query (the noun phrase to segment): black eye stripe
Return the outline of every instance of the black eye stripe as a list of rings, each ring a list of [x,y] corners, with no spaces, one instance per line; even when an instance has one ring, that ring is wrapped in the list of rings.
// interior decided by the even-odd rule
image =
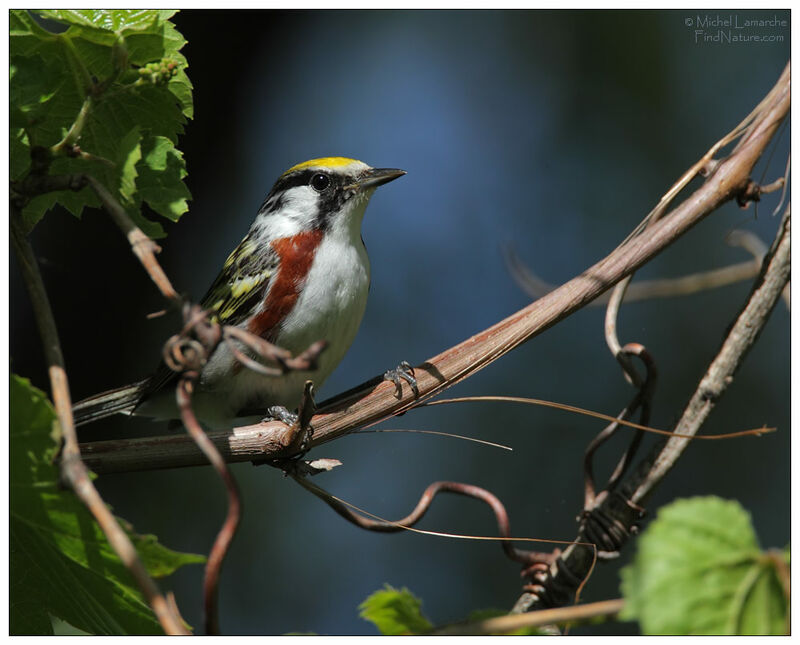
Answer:
[[[322,173],[319,169],[307,169],[279,178],[271,191],[270,195],[290,189],[294,187],[309,185],[313,176]],[[340,186],[343,178],[338,176],[328,175],[336,186]]]

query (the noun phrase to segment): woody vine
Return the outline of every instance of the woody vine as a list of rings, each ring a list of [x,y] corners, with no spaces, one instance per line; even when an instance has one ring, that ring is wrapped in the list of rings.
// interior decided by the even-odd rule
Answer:
[[[409,530],[440,491],[469,495],[488,503],[495,515],[504,552],[523,565],[524,588],[508,624],[486,622],[438,629],[440,633],[489,633],[543,623],[529,611],[572,603],[598,559],[613,557],[635,533],[646,499],[697,433],[782,294],[789,279],[790,210],[787,204],[775,241],[761,264],[755,287],[693,397],[665,442],[643,458],[636,459],[656,378],[654,361],[643,344],[618,341],[614,323],[631,274],[722,204],[736,198],[743,206],[784,185],[779,181],[763,186],[751,180],[752,169],[789,111],[789,66],[771,91],[742,124],[716,144],[685,173],[637,229],[603,260],[517,313],[415,367],[419,392],[374,380],[316,408],[309,389],[296,426],[271,421],[228,433],[205,433],[194,418],[190,398],[199,367],[219,342],[242,344],[274,366],[276,379],[288,370],[309,370],[323,347],[320,343],[294,357],[262,340],[210,322],[204,312],[181,298],[156,260],[158,225],[141,216],[142,203],[172,219],[186,209],[183,160],[174,145],[184,120],[192,115],[191,91],[180,50],[183,41],[169,21],[170,12],[38,12],[69,27],[59,34],[46,30],[25,11],[12,12],[12,153],[10,220],[12,245],[31,299],[49,371],[52,401],[59,432],[57,463],[61,479],[87,508],[166,634],[189,633],[174,598],[162,594],[153,580],[154,562],[136,553],[142,539],[114,517],[98,494],[89,473],[213,464],[228,490],[228,515],[208,558],[204,596],[207,633],[220,633],[217,597],[219,572],[239,519],[241,499],[226,462],[260,460],[280,468],[347,519],[371,531]],[[636,392],[628,405],[588,447],[584,466],[585,500],[576,541],[548,552],[521,551],[511,544],[508,518],[500,501],[488,491],[455,482],[432,483],[411,515],[396,522],[366,517],[307,479],[336,464],[296,458],[304,451],[381,420],[432,403],[431,398],[494,361],[614,287],[607,315],[607,341]],[[56,324],[27,234],[56,202],[77,213],[87,206],[101,206],[127,238],[133,251],[169,305],[182,310],[186,324],[164,348],[180,378],[176,393],[188,435],[183,440],[153,438],[79,444],[73,423],[67,369],[63,361]],[[594,452],[636,414],[639,427],[607,482],[598,486],[592,465]],[[100,136],[98,124],[121,105],[125,116],[117,137]],[[132,601],[126,630],[144,630],[148,621]],[[678,198],[691,180],[702,174],[706,181],[679,204]],[[66,76],[72,80],[45,101],[46,84]],[[164,553],[170,570],[198,558]],[[85,52],[99,48],[108,56],[89,69]],[[146,101],[160,106],[164,113],[146,117],[139,108]],[[48,407],[20,380],[16,386],[37,406]],[[41,616],[31,615],[22,630],[41,624]],[[620,604],[604,608],[607,614],[619,612]],[[11,480],[24,477],[18,464]],[[643,376],[634,366],[634,360],[644,366]],[[57,601],[48,611],[59,615]]]

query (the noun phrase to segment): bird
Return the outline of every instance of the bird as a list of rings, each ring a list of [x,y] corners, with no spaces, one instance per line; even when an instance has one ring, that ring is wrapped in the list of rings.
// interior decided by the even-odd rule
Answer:
[[[249,231],[229,256],[200,303],[216,322],[246,330],[297,355],[320,339],[328,342],[312,373],[292,371],[277,377],[260,374],[242,365],[224,343],[217,346],[200,373],[192,399],[194,413],[208,430],[234,426],[238,412],[247,409],[294,409],[299,405],[306,380],[310,377],[319,388],[349,350],[365,311],[370,281],[370,263],[360,229],[367,205],[376,188],[407,174],[397,168],[375,168],[349,157],[324,157],[298,163],[281,174],[259,208]],[[175,397],[176,376],[163,362],[149,378],[87,398],[73,407],[76,426],[120,413],[162,419],[180,419]],[[395,369],[386,374],[399,388]],[[399,375],[414,385],[405,373]]]

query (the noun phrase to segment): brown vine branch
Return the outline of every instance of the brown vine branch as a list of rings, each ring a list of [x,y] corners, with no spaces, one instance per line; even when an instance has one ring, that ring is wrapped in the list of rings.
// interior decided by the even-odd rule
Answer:
[[[708,416],[716,403],[730,384],[743,359],[758,337],[789,279],[790,271],[790,206],[787,206],[775,243],[765,259],[763,272],[747,303],[730,330],[722,346],[700,382],[675,428],[681,435],[694,436]],[[643,501],[674,464],[687,445],[688,437],[672,437],[667,442],[652,467],[648,475],[637,488],[631,499],[635,504]]]
[[[585,505],[577,540],[588,540],[598,545],[599,554],[614,557],[636,529],[636,522],[645,510],[639,505],[647,494],[631,489],[631,481],[642,475],[645,488],[651,480],[653,487],[674,463],[689,441],[688,437],[671,437],[650,466],[640,465],[639,471],[625,485],[616,490],[611,486],[593,501],[590,507]],[[570,580],[580,576],[586,568],[586,555],[569,546],[562,558],[553,564],[545,576],[539,576],[540,589],[524,594],[516,603],[513,613],[521,613],[532,609],[562,604],[569,598],[564,592],[570,585]],[[729,159],[721,162],[708,159],[706,167],[713,177],[728,160],[757,141],[764,141],[774,133],[783,117],[773,120],[777,105],[770,105],[770,97],[788,105],[786,90],[780,92],[777,85],[751,115],[752,121]],[[617,286],[609,304],[606,320],[606,336],[609,347],[618,359],[629,381],[637,387],[641,381],[626,356],[622,355],[620,345],[616,335],[616,318],[628,279]],[[740,205],[759,198],[762,190],[748,177],[741,185],[736,197]],[[674,194],[675,186],[637,230],[651,232],[657,225],[653,222],[664,213],[662,205],[670,194]],[[683,433],[684,427],[679,423],[675,429],[676,433],[694,435],[705,417],[688,433]],[[697,391],[707,398],[708,392],[701,384]],[[788,66],[783,75],[788,82]],[[777,300],[777,294],[764,319]],[[742,356],[736,359],[737,367]],[[764,129],[768,123],[770,131]]]
[[[320,355],[328,345],[327,341],[321,340],[314,343],[300,354],[294,356],[287,350],[271,343],[245,330],[231,326],[223,326],[223,337],[228,347],[237,359],[244,365],[252,370],[268,376],[279,376],[293,370],[310,371],[317,369],[317,361]],[[263,358],[277,363],[279,367],[275,368],[264,365],[250,358],[238,349],[234,341],[238,341]]]
[[[61,191],[78,191],[87,186],[88,181],[84,174],[49,175],[31,171],[22,181],[11,181],[10,186],[12,197],[12,205],[21,210],[32,197],[50,192]],[[31,152],[33,169],[46,164],[46,160],[37,159],[44,154],[40,148],[34,148]]]
[[[598,448],[605,443],[617,432],[623,421],[627,420],[637,409],[641,409],[640,418],[640,423],[645,425],[649,422],[652,395],[655,386],[656,372],[654,364],[643,346],[633,343],[619,349],[627,355],[638,355],[646,365],[646,377],[642,382],[637,384],[637,391],[632,400],[618,416],[616,420],[612,422],[597,435],[587,446],[584,457],[584,511],[590,510],[602,497],[603,493],[598,496],[596,492],[593,471],[593,457]],[[612,489],[624,474],[633,458],[643,438],[644,430],[639,428],[609,479],[604,490]]]
[[[216,537],[207,561],[204,582],[204,601],[206,634],[220,635],[218,603],[218,591],[221,568],[240,522],[242,511],[241,497],[235,480],[220,452],[200,425],[192,407],[192,394],[203,367],[221,341],[232,344],[234,340],[243,344],[262,358],[276,362],[280,367],[272,368],[265,366],[237,350],[235,356],[247,366],[251,364],[263,373],[279,376],[291,370],[306,370],[315,368],[319,356],[326,346],[325,342],[317,342],[296,357],[286,350],[249,333],[230,326],[220,326],[201,306],[185,303],[184,308],[184,327],[165,343],[162,354],[165,365],[180,375],[176,389],[176,399],[182,422],[192,440],[215,469],[225,485],[228,497],[228,509],[226,517]],[[304,401],[298,427],[289,428],[291,448],[301,449],[305,437],[310,436],[309,420],[315,408],[311,394],[311,382],[307,381],[304,393]]]
[[[741,282],[753,278],[758,272],[760,265],[759,258],[707,271],[674,278],[638,281],[631,284],[626,293],[625,299],[627,303],[659,298],[667,298],[688,295]],[[527,268],[513,252],[507,251],[507,264],[513,279],[524,292],[533,298],[539,298],[554,290],[557,286],[543,280]],[[610,297],[604,294],[592,302],[589,306],[602,306],[608,303]]]
[[[385,520],[341,500],[307,479],[306,475],[321,472],[322,468],[315,468],[312,462],[293,462],[282,466],[283,470],[305,489],[323,501],[344,519],[365,530],[389,533],[408,531],[445,537],[467,537],[478,540],[496,540],[500,542],[503,552],[510,560],[522,564],[526,573],[532,570],[543,570],[558,557],[559,551],[549,553],[518,549],[513,544],[514,540],[565,544],[573,544],[564,541],[529,538],[511,538],[508,514],[502,502],[492,493],[481,487],[460,482],[442,481],[432,483],[424,491],[414,509],[406,517],[395,521]],[[435,497],[440,493],[450,493],[473,498],[483,502],[490,507],[495,517],[499,537],[467,536],[419,530],[413,528],[426,514]],[[584,543],[580,545],[591,549],[592,545]]]
[[[225,520],[216,537],[208,558],[204,578],[204,608],[206,634],[219,636],[218,587],[222,564],[238,528],[241,516],[241,497],[235,480],[219,452],[201,427],[192,408],[192,393],[203,367],[223,337],[223,327],[209,320],[208,313],[196,305],[184,305],[185,324],[180,333],[170,338],[164,346],[163,355],[166,364],[180,375],[176,389],[176,399],[182,422],[188,433],[218,473],[226,488],[228,499],[228,508]]]
[[[88,185],[98,197],[107,213],[127,237],[134,253],[164,297],[174,303],[181,301],[155,256],[162,249],[139,229],[116,198],[100,181],[88,174],[53,176],[48,173],[54,155],[87,156],[75,145],[92,104],[90,95],[85,101],[75,122],[63,140],[50,149],[33,147],[31,169],[23,181],[11,183],[11,204],[15,217],[12,222],[15,244],[34,306],[50,368],[53,397],[65,438],[61,459],[62,472],[78,495],[94,515],[124,564],[130,569],[167,633],[186,633],[173,598],[165,599],[149,577],[132,545],[104,504],[88,477],[88,470],[82,460],[73,421],[72,408],[55,323],[33,253],[23,231],[21,210],[32,197],[51,191],[68,190],[78,191]],[[183,423],[194,442],[219,473],[227,489],[229,501],[227,516],[209,555],[204,583],[206,632],[219,635],[218,584],[222,564],[241,517],[241,501],[236,484],[222,456],[199,425],[191,405],[191,395],[203,364],[223,338],[240,362],[253,369],[276,375],[299,369],[315,369],[319,355],[327,347],[324,341],[317,342],[297,357],[247,332],[209,322],[207,313],[198,306],[184,306],[186,323],[182,332],[169,340],[164,348],[165,362],[181,375],[175,392]],[[244,345],[257,354],[278,364],[278,370],[262,365],[239,350],[234,340]],[[310,433],[309,418],[304,418],[301,429]],[[307,399],[310,395],[310,382],[306,389]],[[295,447],[290,438],[288,446]]]
[[[752,168],[788,112],[790,101],[790,73],[788,65],[775,86],[745,121],[711,148],[662,199],[656,211],[661,212],[687,183],[703,169],[711,170],[707,180],[681,203],[649,228],[647,236],[632,234],[610,254],[575,278],[497,324],[415,367],[419,392],[418,399],[407,389],[401,398],[395,397],[395,385],[378,377],[322,404],[312,421],[315,431],[311,445],[316,446],[363,427],[409,410],[484,367],[579,309],[641,266],[725,202],[730,201],[747,185]],[[87,444],[86,449],[92,468],[100,472],[165,468],[208,463],[198,450],[171,437],[144,439]],[[285,426],[277,421],[236,428],[231,432],[209,435],[228,461],[286,457]],[[743,137],[731,155],[712,163],[711,156],[738,136]]]
[[[788,281],[790,273],[790,212],[788,207],[771,249],[765,258],[761,273],[743,309],[730,329],[721,347],[691,397],[674,431],[682,436],[673,436],[657,447],[653,454],[643,459],[631,475],[584,518],[577,540],[595,542],[601,551],[618,551],[629,537],[643,512],[641,505],[672,467],[710,413],[719,397],[724,393],[747,352],[755,342]],[[576,577],[588,569],[590,563],[581,550],[568,547],[561,556],[560,565],[551,567],[546,584],[558,585],[563,576]],[[514,608],[515,614],[548,606],[539,595],[529,593],[521,595]]]
[[[561,550],[557,548],[550,552],[541,552],[516,549],[513,541],[523,541],[567,545],[571,548],[584,547],[591,555],[592,564],[581,578],[569,577],[567,586],[557,593],[565,594],[576,603],[594,568],[598,555],[596,545],[588,542],[572,542],[524,537],[511,537],[508,516],[504,506],[498,498],[488,491],[477,486],[455,482],[436,481],[427,487],[413,511],[401,520],[390,521],[368,512],[334,496],[306,479],[306,475],[313,475],[341,464],[335,460],[321,460],[310,462],[294,460],[277,465],[307,490],[322,500],[343,518],[363,529],[380,532],[392,532],[407,531],[440,537],[488,541],[500,541],[506,557],[523,565],[522,577],[533,581],[522,586],[524,590],[540,595],[548,591],[540,583],[546,579],[551,566],[558,566]],[[475,498],[489,505],[495,515],[499,536],[494,537],[445,533],[414,528],[415,524],[425,515],[436,495],[441,492],[447,492]]]
[[[225,486],[228,498],[228,510],[225,520],[216,537],[207,561],[203,588],[204,594],[205,627],[207,635],[219,635],[218,586],[222,564],[239,525],[242,510],[241,497],[235,480],[219,452],[200,427],[191,405],[191,396],[198,372],[187,372],[180,378],[176,395],[184,426],[217,472]]]
[[[734,153],[719,162],[707,181],[670,213],[648,228],[648,235],[634,237],[585,272],[546,296],[506,319],[415,368],[420,395],[417,401],[409,391],[400,401],[396,398],[393,383],[370,383],[338,397],[327,405],[322,404],[320,413],[314,419],[315,432],[314,445],[331,440],[359,426],[375,423],[395,414],[406,411],[477,371],[567,316],[636,269],[724,202],[734,198],[747,184],[751,170],[788,111],[790,99],[789,90],[789,70],[788,65],[775,87],[754,113],[752,123]]]
[[[157,244],[141,231],[118,201],[100,181],[87,174],[46,175],[50,160],[49,151],[34,148],[31,152],[33,160],[31,172],[21,181],[11,183],[12,203],[20,209],[33,197],[50,192],[66,190],[78,191],[89,185],[100,200],[103,207],[115,223],[125,234],[134,253],[164,297],[175,302],[180,298],[154,256],[161,250]]]
[[[633,273],[618,283],[611,292],[604,322],[604,334],[608,348],[621,367],[625,378],[637,391],[630,403],[618,416],[618,421],[614,421],[602,431],[587,446],[584,459],[584,515],[589,514],[616,486],[632,461],[640,445],[644,435],[641,429],[635,434],[601,493],[597,494],[594,483],[593,468],[594,453],[618,431],[621,421],[628,419],[636,410],[640,410],[640,424],[648,425],[657,378],[657,371],[654,359],[644,345],[632,341],[622,346],[618,338],[617,323],[620,308],[633,277]],[[632,357],[638,357],[646,367],[644,379],[640,376],[633,364]],[[651,218],[647,226],[652,226],[656,220]]]
[[[57,329],[44,284],[31,246],[24,233],[19,211],[12,205],[11,222],[11,239],[31,301],[41,338],[49,373],[54,404],[64,440],[61,458],[61,474],[95,518],[115,552],[131,573],[164,630],[168,634],[189,634],[176,611],[163,595],[148,574],[129,538],[98,493],[81,458],[80,450],[73,422],[69,387]]]
[[[729,245],[742,247],[753,255],[752,260],[679,277],[636,281],[630,284],[625,291],[625,302],[628,303],[653,299],[679,297],[726,286],[754,278],[759,273],[766,246],[759,238],[749,231],[734,230],[725,238]],[[533,298],[539,298],[554,290],[558,286],[547,282],[531,271],[516,254],[512,248],[508,246],[504,251],[505,259],[508,270],[517,285],[527,294]],[[594,300],[588,306],[603,306],[609,303],[611,296],[607,292]],[[788,288],[784,296],[788,308]],[[773,183],[786,183],[782,178]]]

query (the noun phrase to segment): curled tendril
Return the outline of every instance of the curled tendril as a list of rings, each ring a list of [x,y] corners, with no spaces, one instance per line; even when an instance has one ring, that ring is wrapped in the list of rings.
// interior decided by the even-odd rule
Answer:
[[[186,371],[200,371],[207,361],[206,351],[202,343],[194,339],[179,335],[173,335],[164,345],[162,353],[162,357],[166,365],[175,372],[180,373]]]

